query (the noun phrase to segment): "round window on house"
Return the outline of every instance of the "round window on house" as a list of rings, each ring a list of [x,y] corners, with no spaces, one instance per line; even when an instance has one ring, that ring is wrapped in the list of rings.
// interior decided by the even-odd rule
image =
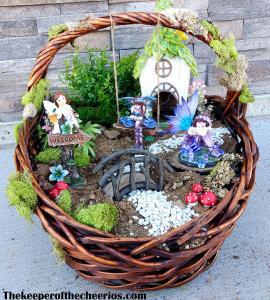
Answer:
[[[169,76],[172,70],[172,66],[169,60],[165,59],[162,59],[158,61],[155,67],[155,70],[156,74],[162,78],[165,78]]]

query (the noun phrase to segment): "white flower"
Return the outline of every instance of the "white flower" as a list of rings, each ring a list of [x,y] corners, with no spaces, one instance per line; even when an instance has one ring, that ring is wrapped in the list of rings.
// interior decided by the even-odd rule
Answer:
[[[34,104],[32,103],[30,103],[26,105],[23,110],[23,118],[27,119],[28,118],[34,118],[37,114],[37,110]]]

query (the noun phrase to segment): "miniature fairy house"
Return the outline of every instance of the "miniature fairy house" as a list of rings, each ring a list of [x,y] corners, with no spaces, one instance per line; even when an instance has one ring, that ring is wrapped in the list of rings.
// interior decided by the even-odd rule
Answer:
[[[159,92],[162,99],[168,97],[169,101],[174,103],[174,106],[181,101],[182,96],[185,100],[188,94],[188,90],[190,78],[190,69],[184,60],[178,57],[171,58],[167,56],[165,56],[158,60],[154,57],[148,58],[140,74],[140,80],[141,92],[142,96],[152,95],[155,96]]]
[[[187,99],[190,79],[190,70],[194,76],[198,76],[197,66],[193,56],[183,41],[188,39],[186,35],[180,31],[167,28],[158,25],[149,41],[146,44],[143,52],[136,63],[134,71],[134,77],[140,79],[141,93],[142,96],[146,96],[150,95],[155,96],[159,95],[160,117],[172,114],[173,108],[180,103],[182,98]],[[156,11],[158,12],[172,7],[173,3],[172,1],[158,0],[156,6]],[[158,110],[154,107],[153,111]]]

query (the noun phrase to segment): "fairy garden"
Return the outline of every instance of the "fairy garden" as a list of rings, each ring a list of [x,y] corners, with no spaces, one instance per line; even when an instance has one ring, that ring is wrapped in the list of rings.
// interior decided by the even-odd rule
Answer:
[[[18,142],[20,131],[28,118],[36,120],[31,132],[32,150],[30,154],[30,160],[34,175],[47,197],[52,200],[68,215],[78,222],[121,237],[157,237],[194,219],[217,206],[239,179],[243,158],[242,148],[236,130],[223,118],[226,108],[214,104],[211,97],[206,95],[206,84],[199,79],[196,62],[187,45],[189,35],[180,30],[164,27],[158,22],[152,36],[143,49],[116,61],[115,54],[111,62],[105,49],[89,49],[83,58],[76,49],[72,59],[67,61],[65,69],[59,76],[65,88],[57,92],[51,92],[49,80],[41,79],[21,98],[24,109],[22,122],[15,128],[15,136]],[[196,35],[205,40],[211,36],[210,46],[217,55],[216,65],[224,70],[224,77],[220,79],[221,83],[230,90],[238,92],[239,100],[245,103],[254,101],[247,85],[246,70],[247,66],[245,58],[237,53],[233,36],[223,37],[216,26],[208,20],[200,20],[196,13],[186,9],[172,10],[170,1],[159,0],[155,9],[167,17],[171,22],[191,35]],[[29,175],[27,171],[11,175],[7,191],[11,204],[17,208],[18,212],[29,220],[38,203],[38,198],[32,186]],[[65,30],[72,30],[65,25],[51,29],[50,40]],[[77,24],[77,28],[83,28],[91,21],[90,17]]]

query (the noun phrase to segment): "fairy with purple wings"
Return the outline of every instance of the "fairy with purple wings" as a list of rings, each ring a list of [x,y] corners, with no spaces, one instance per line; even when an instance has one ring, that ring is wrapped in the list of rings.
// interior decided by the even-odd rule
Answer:
[[[131,112],[130,116],[124,116],[120,117],[120,123],[124,126],[128,128],[135,127],[135,136],[136,144],[135,146],[142,149],[143,147],[143,127],[151,129],[155,128],[157,126],[157,122],[151,117],[152,106],[157,97],[152,96],[145,96],[143,97],[126,97],[121,99],[125,100],[131,106],[130,111]]]
[[[182,103],[177,105],[175,109],[174,110],[174,116],[166,116],[171,127],[170,130],[171,133],[176,133],[182,130],[188,130],[192,124],[195,115],[199,102],[199,95],[197,90],[196,90],[189,100],[185,100],[182,96]]]

